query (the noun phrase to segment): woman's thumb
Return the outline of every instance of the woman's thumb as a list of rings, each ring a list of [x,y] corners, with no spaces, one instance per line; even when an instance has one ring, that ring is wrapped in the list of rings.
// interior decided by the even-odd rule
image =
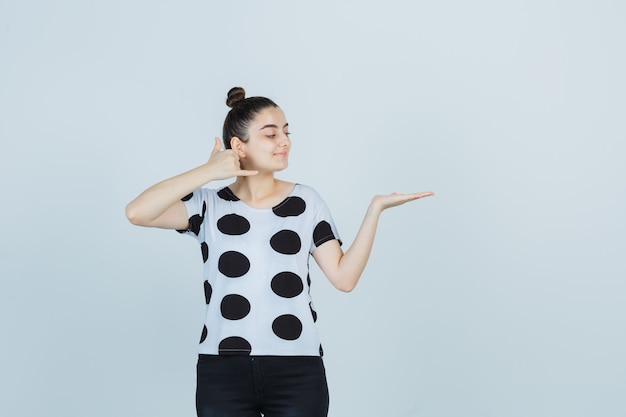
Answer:
[[[221,151],[222,145],[221,140],[217,137],[215,137],[215,144],[213,149],[211,153],[211,155],[213,155]]]

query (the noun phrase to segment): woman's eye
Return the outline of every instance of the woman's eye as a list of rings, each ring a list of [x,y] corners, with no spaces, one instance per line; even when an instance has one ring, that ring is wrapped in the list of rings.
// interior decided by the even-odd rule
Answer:
[[[267,137],[272,139],[276,137],[276,135],[274,134],[270,134],[272,135],[266,135]]]

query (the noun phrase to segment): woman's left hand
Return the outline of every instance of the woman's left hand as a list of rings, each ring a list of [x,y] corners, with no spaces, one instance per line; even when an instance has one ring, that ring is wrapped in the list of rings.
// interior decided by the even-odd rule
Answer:
[[[386,195],[378,195],[373,198],[371,204],[372,208],[382,211],[388,208],[400,205],[410,201],[434,195],[434,192],[427,191],[429,192],[423,192],[407,194],[393,193]]]

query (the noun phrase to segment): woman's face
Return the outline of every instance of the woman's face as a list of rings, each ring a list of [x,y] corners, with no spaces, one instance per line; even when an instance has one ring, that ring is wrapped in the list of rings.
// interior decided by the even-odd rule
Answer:
[[[244,169],[257,170],[260,172],[275,172],[287,168],[288,164],[288,157],[291,146],[288,127],[284,113],[281,109],[273,107],[268,107],[257,114],[248,128],[249,140],[242,144],[245,155],[240,161]]]

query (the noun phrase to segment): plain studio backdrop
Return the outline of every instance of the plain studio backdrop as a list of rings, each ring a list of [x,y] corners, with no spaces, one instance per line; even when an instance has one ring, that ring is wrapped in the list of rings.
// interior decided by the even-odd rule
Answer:
[[[0,1],[0,6],[0,115],[2,203],[0,261],[0,416],[194,416],[196,350],[202,327],[204,304],[200,253],[196,241],[175,232],[134,227],[124,218],[124,206],[147,186],[203,163],[221,132],[227,89],[240,84],[251,95],[270,96],[284,109],[292,132],[293,148],[289,167],[277,177],[314,186],[328,203],[347,249],[373,194],[435,190],[435,196],[383,212],[371,260],[356,290],[348,294],[335,291],[312,262],[313,293],[331,393],[330,416],[521,417],[626,416],[626,229],[625,156],[626,122],[626,5],[621,0],[420,1],[80,1]]]

